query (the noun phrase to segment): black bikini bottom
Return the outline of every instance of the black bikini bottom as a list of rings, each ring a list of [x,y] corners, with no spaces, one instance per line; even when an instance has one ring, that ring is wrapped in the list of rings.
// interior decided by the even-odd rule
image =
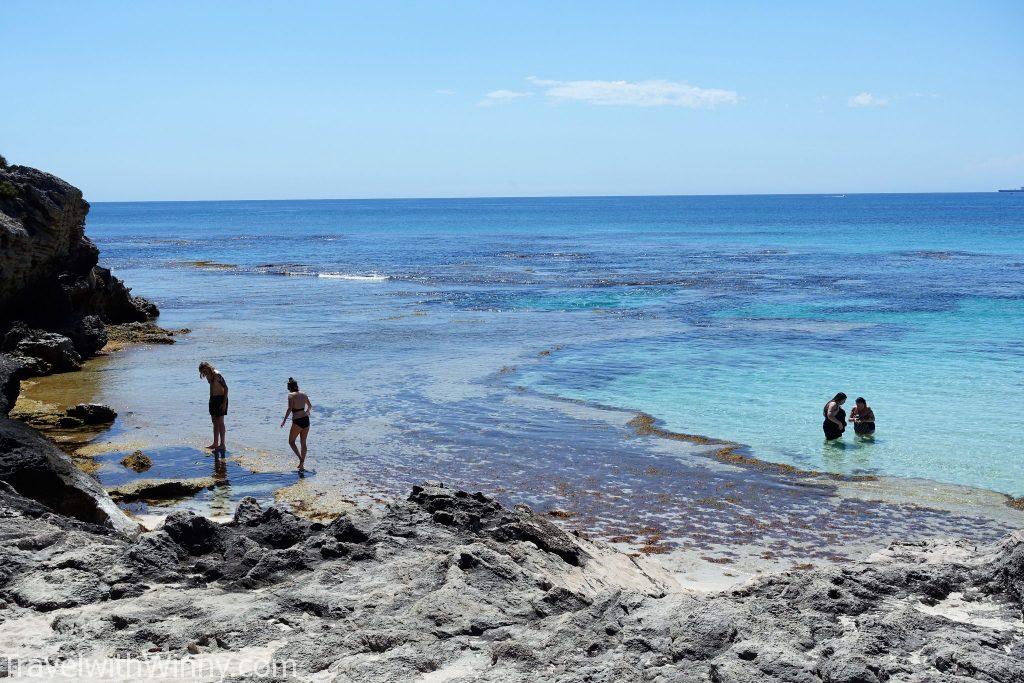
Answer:
[[[310,422],[308,415],[304,417],[293,417],[293,425],[297,426],[302,429],[309,428]]]

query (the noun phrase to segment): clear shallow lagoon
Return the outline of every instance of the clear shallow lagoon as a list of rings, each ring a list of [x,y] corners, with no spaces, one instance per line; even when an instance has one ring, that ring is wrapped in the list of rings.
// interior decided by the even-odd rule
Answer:
[[[192,327],[192,337],[173,347],[134,352],[111,366],[105,398],[135,411],[134,424],[164,444],[206,439],[205,393],[194,366],[206,358],[225,371],[232,388],[229,444],[280,451],[285,378],[295,375],[316,405],[313,437],[319,478],[344,469],[384,484],[425,476],[521,487],[525,478],[572,478],[574,463],[654,459],[660,447],[638,441],[624,446],[621,435],[560,402],[516,392],[517,385],[547,395],[649,412],[671,429],[744,443],[757,457],[806,469],[923,478],[1024,496],[1024,450],[1019,437],[1024,384],[1024,196],[989,194],[237,202],[94,204],[87,227],[110,267],[164,310],[162,325]],[[820,408],[839,390],[867,397],[878,417],[878,437],[869,444],[847,435],[842,446],[823,445]]]

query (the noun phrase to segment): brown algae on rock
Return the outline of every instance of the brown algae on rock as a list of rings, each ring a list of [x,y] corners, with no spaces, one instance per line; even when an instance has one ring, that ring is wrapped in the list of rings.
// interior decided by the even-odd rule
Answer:
[[[107,489],[108,494],[115,502],[122,503],[139,501],[154,502],[178,500],[192,496],[201,491],[227,485],[228,480],[211,477],[199,477],[188,479],[145,479],[135,481]]]
[[[121,459],[120,464],[127,468],[139,473],[147,471],[152,467],[153,463],[152,459],[140,450],[135,450],[133,453]]]
[[[162,344],[175,344],[175,337],[190,333],[191,329],[185,328],[174,330],[165,329],[151,322],[133,322],[117,325],[111,325],[107,327],[108,343],[103,347],[102,352],[109,353],[116,352],[135,345]]]

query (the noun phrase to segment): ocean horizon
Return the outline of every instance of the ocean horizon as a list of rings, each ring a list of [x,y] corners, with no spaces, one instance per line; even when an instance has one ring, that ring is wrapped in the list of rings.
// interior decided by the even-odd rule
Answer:
[[[105,204],[163,204],[186,203],[288,202],[397,201],[443,201],[496,199],[500,200],[623,199],[668,198],[732,198],[755,197],[836,197],[909,195],[985,195],[1002,192],[997,189],[987,190],[922,191],[898,191],[870,192],[837,190],[832,192],[792,192],[774,193],[744,192],[728,193],[616,194],[558,194],[516,195],[384,196],[353,196],[274,198],[182,199],[115,199],[90,201],[90,205]]]

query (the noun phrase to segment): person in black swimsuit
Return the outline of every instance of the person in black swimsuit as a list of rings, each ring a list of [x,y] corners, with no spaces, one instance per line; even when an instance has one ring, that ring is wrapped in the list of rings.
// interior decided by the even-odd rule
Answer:
[[[299,459],[299,471],[303,472],[307,451],[307,438],[310,426],[309,416],[312,406],[307,395],[299,390],[297,381],[290,377],[287,382],[288,394],[286,411],[281,423],[282,429],[290,414],[292,418],[292,425],[289,436],[289,445]],[[301,450],[295,445],[298,437],[301,443]]]
[[[823,408],[823,429],[826,440],[831,441],[840,438],[845,430],[846,424],[846,415],[842,407],[847,397],[845,393],[841,392],[835,395]]]
[[[209,363],[204,361],[199,364],[199,375],[208,381],[210,387],[209,408],[213,429],[213,443],[206,448],[213,451],[215,455],[226,453],[226,427],[224,418],[228,412],[228,387],[226,381],[221,373]]]
[[[856,434],[862,436],[868,436],[874,434],[875,430],[875,417],[871,408],[867,405],[866,400],[862,397],[858,397],[855,401],[855,405],[851,411],[849,421],[854,424],[854,429]]]

